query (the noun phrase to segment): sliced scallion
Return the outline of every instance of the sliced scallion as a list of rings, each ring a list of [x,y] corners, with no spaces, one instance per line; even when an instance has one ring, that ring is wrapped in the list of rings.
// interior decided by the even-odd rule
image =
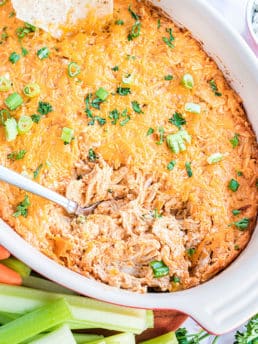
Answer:
[[[248,218],[244,218],[239,221],[235,222],[234,222],[228,226],[235,226],[241,231],[242,231],[246,230],[249,226],[250,220]]]
[[[183,77],[181,82],[184,87],[188,89],[193,89],[194,85],[194,80],[192,75],[190,74],[185,74]]]
[[[233,179],[231,179],[228,185],[229,189],[234,192],[236,192],[238,189],[240,185],[237,180]]]
[[[9,61],[13,64],[14,64],[20,60],[20,55],[15,52],[14,52],[12,53],[11,53],[9,57]]]
[[[185,111],[196,114],[200,114],[201,112],[201,108],[199,104],[188,102],[190,103],[186,103],[185,106]]]
[[[24,88],[23,91],[26,96],[30,98],[32,98],[39,95],[41,90],[40,91],[40,86],[36,83],[29,83],[31,84],[27,84]]]
[[[32,118],[29,116],[23,115],[25,116],[21,116],[18,122],[18,133],[20,134],[24,134],[30,131],[31,127],[32,129],[33,122]]]
[[[189,178],[190,178],[194,175],[193,174],[191,166],[191,162],[186,162],[185,165],[186,171]]]
[[[70,144],[74,137],[74,130],[70,128],[65,127],[62,129],[61,140],[66,144]]]
[[[163,261],[152,261],[150,264],[151,267],[153,271],[154,277],[157,278],[163,277],[169,274],[169,268],[165,265]]]
[[[11,118],[10,112],[6,109],[1,109],[0,112],[0,124],[4,125],[6,120],[9,118]]]
[[[128,74],[122,78],[123,85],[124,84],[129,84],[129,86],[132,82],[133,78],[132,74]]]
[[[49,57],[50,52],[48,48],[49,47],[44,47],[42,48],[37,51],[37,55],[41,60]]]
[[[107,98],[109,94],[110,93],[103,88],[101,87],[96,91],[96,95],[101,101],[105,101]]]
[[[80,67],[77,63],[73,62],[71,62],[70,64],[69,62],[68,69],[68,73],[69,77],[73,78],[79,75],[81,71]]]
[[[208,165],[209,164],[214,164],[220,162],[222,160],[223,156],[221,153],[215,153],[213,154],[207,158]]]
[[[179,130],[177,133],[173,134],[167,136],[167,144],[170,149],[176,154],[177,154],[182,151],[186,151],[186,147],[185,142],[190,143],[191,143],[191,137],[186,130]]]
[[[4,101],[9,110],[13,111],[17,109],[17,108],[23,104],[23,100],[21,96],[17,93],[15,92],[7,97]]]
[[[6,138],[8,142],[15,140],[18,134],[17,123],[15,119],[13,118],[9,118],[5,121],[4,125],[5,129]]]
[[[3,76],[1,77],[0,78],[0,90],[1,92],[5,92],[10,90],[12,86],[12,83],[9,78],[8,78],[4,76]]]

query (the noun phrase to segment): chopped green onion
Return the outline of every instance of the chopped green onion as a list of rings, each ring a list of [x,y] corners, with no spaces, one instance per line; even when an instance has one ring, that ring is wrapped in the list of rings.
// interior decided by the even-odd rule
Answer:
[[[176,164],[176,162],[177,161],[173,160],[172,161],[168,163],[167,168],[169,171],[172,171],[174,168]]]
[[[222,96],[222,93],[219,92],[216,84],[214,80],[213,79],[209,81],[210,86],[215,95],[216,96],[220,96],[218,97]]]
[[[192,88],[193,90],[194,84],[194,80],[192,75],[190,74],[185,74],[183,77],[181,82],[184,87],[191,90]]]
[[[113,120],[110,122],[114,125],[116,125],[117,122],[120,116],[120,115],[117,109],[113,110],[109,113],[109,118]]]
[[[230,143],[231,143],[233,148],[236,148],[239,144],[239,134],[235,134],[233,138],[231,140],[230,138]]]
[[[185,165],[185,169],[186,167],[187,174],[189,178],[193,176],[193,173],[191,167],[191,162],[186,162]]]
[[[136,21],[140,19],[140,16],[134,12],[131,8],[131,4],[128,8],[129,13],[131,14],[132,18],[136,20]]]
[[[26,153],[27,153],[26,150],[19,150],[21,151],[13,152],[7,155],[7,158],[13,161],[18,160],[19,160],[23,159]]]
[[[88,159],[90,162],[95,162],[98,158],[94,150],[91,148],[90,150],[89,148]]]
[[[23,104],[23,101],[22,97],[16,92],[8,96],[8,98],[4,101],[7,107],[12,111],[17,109],[17,108]]]
[[[176,154],[177,154],[182,151],[184,151],[186,150],[186,146],[184,142],[185,140],[187,143],[191,143],[191,137],[186,130],[181,130],[174,134],[172,134],[167,136],[167,144],[170,149]]]
[[[173,48],[174,48],[174,47],[173,43],[172,43],[175,39],[172,33],[172,29],[170,28],[165,30],[167,31],[166,32],[170,33],[169,34],[169,38],[165,37],[162,37],[163,41],[168,47]]]
[[[233,226],[233,225],[237,227],[240,231],[243,231],[248,228],[250,220],[248,218],[244,218],[240,220],[241,221],[234,222],[228,226]]]
[[[71,312],[68,307],[67,303],[63,299],[59,299],[44,306],[27,313],[16,319],[0,327],[0,337],[2,343],[8,343],[17,344],[22,342],[38,334],[56,326],[63,323],[68,320],[72,318]]]
[[[73,78],[74,77],[78,76],[79,75],[81,71],[80,67],[77,63],[73,62],[71,62],[70,64],[69,62],[68,69],[68,73],[69,77]]]
[[[129,87],[118,87],[117,90],[117,94],[121,95],[122,96],[128,96],[126,95],[131,94],[131,91]]]
[[[120,126],[125,126],[130,120],[131,119],[129,115],[127,115],[125,119],[121,121],[120,121],[119,125],[120,123]]]
[[[11,53],[9,57],[9,61],[13,64],[14,64],[20,60],[20,55],[15,52],[14,52],[12,53]]]
[[[231,179],[228,185],[229,189],[234,192],[236,192],[238,189],[240,185],[235,179]]]
[[[160,136],[160,140],[157,142],[155,143],[158,145],[162,145],[164,141],[165,138],[164,137],[165,131],[163,127],[161,127],[158,129]]]
[[[0,124],[4,125],[6,120],[6,119],[11,118],[10,112],[6,109],[1,109],[0,112]]]
[[[191,103],[186,103],[185,106],[185,111],[196,114],[200,114],[201,112],[201,108],[199,104]]]
[[[165,265],[163,261],[152,261],[150,264],[151,269],[152,267],[153,273],[155,278],[158,278],[166,276],[169,274],[169,268]]]
[[[109,94],[108,91],[107,91],[103,88],[102,87],[100,88],[96,91],[96,95],[102,102],[106,100]]]
[[[28,132],[29,132],[32,127],[33,123],[32,118],[29,116],[23,115],[25,116],[21,116],[18,122],[18,133],[20,134],[24,134]]]
[[[138,343],[141,344],[178,344],[178,343],[175,332],[170,332],[168,333],[167,333],[158,337],[145,341]],[[182,344],[187,344],[187,342],[182,342]]]
[[[172,277],[172,282],[176,283],[180,283],[181,281],[179,277],[175,275]]]
[[[15,213],[13,213],[13,216],[15,217],[24,216],[22,217],[27,217],[28,215],[28,208],[30,205],[30,201],[28,196],[26,195],[23,201],[21,202],[17,205]]]
[[[190,248],[186,250],[188,251],[187,252],[188,256],[192,257],[195,253],[196,251],[196,249],[194,248]]]
[[[40,91],[40,86],[36,83],[29,83],[31,84],[27,84],[23,90],[24,93],[27,97],[32,98],[39,95],[41,90]]]
[[[124,21],[120,19],[115,21],[115,25],[121,25],[119,26],[124,25]]]
[[[41,60],[49,57],[50,52],[48,48],[49,47],[44,47],[42,48],[37,51],[37,55]]]
[[[154,129],[153,128],[149,128],[147,132],[147,136],[149,136],[153,134],[154,133]]]
[[[35,180],[37,178],[39,174],[41,169],[43,168],[43,164],[40,164],[33,173],[33,176]]]
[[[31,269],[26,265],[22,262],[13,257],[9,257],[8,259],[2,260],[1,259],[1,264],[3,264],[13,270],[20,274],[22,277],[26,277],[30,275],[31,271]]]
[[[167,81],[171,81],[173,79],[173,75],[169,75],[171,74],[167,75],[163,78]]]
[[[186,120],[185,119],[182,115],[181,113],[175,112],[173,115],[173,117],[169,119],[170,124],[171,123],[180,129],[181,129],[182,125],[185,125],[186,124]]]
[[[136,38],[140,36],[141,28],[141,23],[140,21],[136,21],[134,25],[133,25],[131,30],[129,34],[128,35],[128,41],[131,41]]]
[[[23,57],[27,56],[29,52],[28,51],[26,48],[22,47],[22,55]]]
[[[122,78],[122,79],[123,84],[127,84],[125,85],[130,84],[132,83],[133,76],[132,75],[132,74],[128,74]]]
[[[155,219],[162,218],[162,214],[160,214],[157,208],[155,209],[154,210],[153,216]]]
[[[209,164],[214,164],[220,162],[222,160],[223,156],[221,153],[215,153],[213,154],[207,158],[208,165]]]
[[[1,77],[0,78],[0,90],[1,92],[5,92],[10,90],[12,86],[12,83],[9,78],[8,78],[4,76],[3,76]]]
[[[237,210],[232,210],[232,214],[235,216],[239,215],[241,212],[241,210],[235,209]]]
[[[5,129],[6,138],[8,142],[15,140],[18,134],[17,123],[15,119],[13,118],[9,118],[5,121],[4,125]]]
[[[161,22],[160,17],[157,21],[157,29],[160,29],[161,25]]]
[[[133,101],[131,102],[133,110],[137,113],[140,114],[144,112],[142,111],[140,105],[137,101]]]
[[[66,144],[70,144],[74,137],[74,130],[70,128],[65,127],[62,129],[61,140]]]
[[[16,33],[19,39],[22,39],[23,38],[30,33],[34,32],[36,31],[36,27],[28,23],[25,23],[24,27],[19,27],[16,29]]]

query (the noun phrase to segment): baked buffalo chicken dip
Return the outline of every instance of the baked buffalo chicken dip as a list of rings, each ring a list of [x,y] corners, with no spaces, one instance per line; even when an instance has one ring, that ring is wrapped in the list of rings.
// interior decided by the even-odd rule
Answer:
[[[229,85],[215,63],[187,30],[178,27],[150,4],[133,0],[116,0],[113,17],[92,26],[87,22],[78,30],[57,40],[42,30],[17,19],[10,1],[0,1],[0,163],[5,166],[77,202],[83,207],[104,200],[89,216],[70,216],[59,206],[5,183],[0,183],[0,216],[24,239],[53,260],[89,278],[120,288],[142,293],[149,291],[176,291],[195,286],[209,279],[230,264],[247,244],[255,224],[257,187],[256,170],[257,145],[255,137],[239,97]]]

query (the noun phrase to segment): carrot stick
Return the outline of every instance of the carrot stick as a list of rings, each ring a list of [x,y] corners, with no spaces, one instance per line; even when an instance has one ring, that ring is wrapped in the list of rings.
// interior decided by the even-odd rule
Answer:
[[[22,283],[22,279],[20,275],[16,272],[14,271],[2,264],[0,264],[0,283],[2,283],[14,285],[21,285]]]
[[[0,260],[6,259],[10,257],[10,253],[2,246],[0,246]]]

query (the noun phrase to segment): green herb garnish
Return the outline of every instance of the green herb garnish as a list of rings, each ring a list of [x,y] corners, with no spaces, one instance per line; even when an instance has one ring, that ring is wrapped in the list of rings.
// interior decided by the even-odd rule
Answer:
[[[140,21],[136,21],[128,35],[128,41],[131,41],[136,38],[140,36],[141,28],[141,23]]]
[[[169,119],[169,122],[173,124],[180,129],[181,129],[182,125],[185,125],[186,124],[186,120],[185,119],[182,115],[181,113],[177,112],[176,111],[173,115],[173,117]]]
[[[46,102],[39,101],[41,102],[38,103],[38,107],[37,112],[41,115],[46,115],[54,110],[53,109],[53,108],[50,103]]]
[[[248,218],[244,218],[239,221],[231,223],[229,226],[235,226],[241,231],[243,231],[248,228],[250,220]]]
[[[19,150],[21,151],[16,151],[11,153],[7,155],[7,158],[13,161],[18,160],[19,160],[23,159],[26,153],[27,153],[26,150]]]
[[[24,57],[28,55],[29,53],[29,52],[26,48],[22,47],[21,52],[22,50],[22,56]]]
[[[164,79],[167,81],[171,81],[173,79],[173,75],[169,75],[171,74],[164,76]]]
[[[118,71],[119,69],[119,67],[117,66],[112,67],[114,68],[110,68],[114,71]]]
[[[28,215],[28,207],[30,206],[30,202],[28,197],[27,194],[22,202],[21,202],[17,205],[16,210],[13,214],[14,217],[18,217],[20,216],[27,217]]]
[[[96,154],[92,148],[90,150],[89,148],[88,156],[88,160],[91,162],[95,162],[98,158]]]
[[[150,264],[151,269],[152,267],[153,273],[155,278],[158,278],[166,276],[169,274],[169,268],[165,265],[163,261],[152,261]]]
[[[147,132],[147,136],[149,136],[153,134],[154,133],[154,129],[153,128],[149,128]]]
[[[116,20],[115,23],[116,25],[120,25],[120,26],[124,25],[124,21],[120,19],[118,20]]]
[[[186,162],[185,165],[186,171],[189,178],[193,176],[193,174],[191,166],[191,162]]]
[[[172,161],[168,163],[167,168],[169,171],[172,171],[174,168],[176,164],[176,162],[177,161],[173,160]]]
[[[230,143],[231,143],[233,148],[236,148],[239,144],[239,134],[235,134],[233,138],[231,140],[230,138]]]
[[[167,136],[167,144],[170,149],[176,154],[177,154],[182,151],[186,151],[186,147],[185,142],[190,143],[191,143],[191,137],[186,130],[179,130],[177,133],[173,134]]]
[[[135,13],[131,8],[131,4],[128,8],[129,13],[131,14],[132,18],[136,20],[136,21],[140,19],[140,16]]]
[[[31,117],[31,118],[33,122],[38,124],[42,116],[39,114],[33,114]]]
[[[257,344],[258,342],[258,314],[257,314],[253,317],[252,317],[245,327],[245,331],[242,332],[238,331],[237,331],[235,336],[235,340],[234,344]]]
[[[120,114],[116,108],[115,110],[114,110],[109,113],[109,117],[112,121],[110,122],[114,125],[116,125],[119,118],[120,118]]]
[[[126,95],[131,94],[131,89],[128,87],[118,87],[117,90],[117,94],[121,95],[122,96],[128,96]]]
[[[43,165],[42,162],[36,169],[33,173],[33,176],[35,180],[37,178],[39,174],[41,169],[42,169]]]
[[[137,101],[133,101],[131,102],[133,110],[137,113],[140,114],[144,112],[142,111],[140,105]]]
[[[169,33],[169,37],[162,37],[163,41],[168,47],[173,48],[174,48],[174,47],[173,43],[172,43],[175,39],[172,33],[172,29],[170,27],[169,29],[165,29],[167,30],[165,31]]]
[[[216,97],[217,96],[219,97],[222,96],[222,93],[219,92],[216,84],[214,80],[213,79],[209,81],[210,86],[212,90]]]
[[[196,251],[196,249],[194,248],[190,248],[186,250],[188,251],[187,252],[188,256],[192,257],[195,253]]]
[[[163,127],[161,127],[158,129],[160,136],[160,138],[158,142],[155,143],[158,145],[162,145],[165,139],[164,136],[165,131]]]
[[[161,26],[161,22],[160,17],[157,21],[157,27],[159,30]]]
[[[16,34],[20,40],[21,39],[22,39],[30,33],[32,33],[36,31],[36,27],[28,23],[24,23],[26,24],[22,27],[18,27],[16,30]]]
[[[13,111],[15,110],[23,104],[23,100],[21,96],[16,92],[10,94],[4,101],[9,110]]]
[[[13,64],[14,64],[20,60],[20,55],[15,52],[14,52],[12,53],[11,53],[9,57],[9,61]]]
[[[229,189],[234,192],[236,192],[238,189],[240,185],[235,179],[231,179],[228,185]]]
[[[241,210],[235,209],[237,210],[232,210],[232,214],[235,216],[239,215],[241,212]]]
[[[153,216],[155,219],[160,218],[162,218],[162,213],[161,215],[158,211],[158,209],[154,209]]]
[[[49,47],[44,47],[42,48],[37,51],[37,57],[38,55],[39,59],[43,60],[41,59],[45,59],[49,57],[50,52],[48,48]]]

